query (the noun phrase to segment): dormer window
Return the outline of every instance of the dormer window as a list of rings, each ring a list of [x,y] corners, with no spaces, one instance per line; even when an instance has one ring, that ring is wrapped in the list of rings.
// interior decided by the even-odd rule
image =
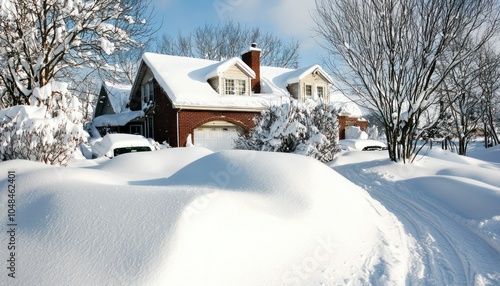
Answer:
[[[327,102],[328,102],[327,86],[322,83],[305,83],[301,86],[304,88],[301,90],[302,94],[301,93],[300,98],[304,101],[308,99],[317,100],[321,100]],[[294,91],[292,87],[291,89],[291,94]]]
[[[229,95],[242,95],[246,93],[246,82],[245,80],[237,79],[225,79],[225,90],[224,94]]]

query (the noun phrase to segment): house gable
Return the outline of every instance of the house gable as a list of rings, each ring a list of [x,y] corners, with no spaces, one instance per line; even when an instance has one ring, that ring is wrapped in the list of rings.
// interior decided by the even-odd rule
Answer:
[[[114,114],[118,114],[124,112],[128,110],[127,106],[129,99],[131,87],[130,85],[119,84],[108,82],[104,82],[101,87],[99,95],[94,114],[94,117],[97,117],[101,115]]]
[[[218,75],[212,77],[207,80],[210,85],[218,94],[223,95],[233,94],[234,95],[250,95],[250,82],[254,75],[254,73],[251,73],[245,65],[235,60],[234,63],[230,65],[224,66],[225,70],[221,70],[218,72],[213,72],[209,73],[209,76],[216,74]]]
[[[314,65],[312,66],[291,71],[284,75],[282,80],[286,81],[287,85],[287,89],[290,93],[292,97],[301,101],[304,101],[308,99],[318,100],[322,100],[329,103],[328,93],[329,87],[333,82],[329,75],[318,65]]]
[[[114,111],[110,102],[108,98],[108,93],[104,85],[104,83],[101,87],[100,93],[99,94],[94,112],[94,117],[97,117],[102,115],[111,114],[115,114],[115,111]]]
[[[301,100],[304,101],[308,99],[318,100],[322,100],[329,103],[328,93],[330,81],[324,77],[321,73],[316,73],[318,72],[314,71],[313,72],[305,76],[299,81],[298,86],[300,86],[300,90],[299,94],[301,95]]]
[[[245,64],[237,60],[231,60],[228,62],[223,62],[219,65],[215,66],[213,71],[209,72],[207,81],[214,90],[220,95],[234,94],[235,95],[248,95],[250,90],[250,81],[255,75]]]

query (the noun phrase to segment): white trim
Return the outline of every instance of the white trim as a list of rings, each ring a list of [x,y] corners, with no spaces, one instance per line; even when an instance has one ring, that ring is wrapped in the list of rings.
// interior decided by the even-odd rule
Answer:
[[[304,93],[305,99],[309,98],[314,99],[314,88],[315,84],[313,84],[305,83],[304,86]],[[310,87],[310,96],[308,93],[308,87]]]
[[[179,114],[182,109],[182,107],[179,109],[178,110],[176,114],[177,136],[177,147],[181,147],[179,146],[180,144],[180,135],[179,118]]]
[[[258,112],[269,109],[268,108],[267,106],[266,106],[251,108],[228,107],[224,106],[199,106],[179,105],[173,105],[173,108],[181,110],[181,109],[196,110],[201,110],[222,111],[230,111],[251,112]]]
[[[247,93],[248,89],[246,77],[245,79],[235,78],[223,78],[224,82],[224,89],[221,95],[233,95],[242,96],[249,93]],[[241,82],[243,82],[244,88],[245,89],[243,93],[239,94],[238,94],[235,92],[239,89],[237,88]],[[234,93],[229,93],[227,92],[231,90],[228,90],[228,81],[232,81],[233,88],[232,91]]]

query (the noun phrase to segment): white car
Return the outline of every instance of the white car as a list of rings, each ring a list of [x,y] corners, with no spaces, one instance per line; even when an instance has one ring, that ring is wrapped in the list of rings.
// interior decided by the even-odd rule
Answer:
[[[126,153],[152,151],[153,147],[149,141],[144,137],[139,135],[121,134],[107,134],[101,140],[96,142],[92,145],[92,149],[93,157],[95,158],[104,156],[110,158]]]
[[[374,151],[387,150],[387,148],[386,144],[376,140],[352,139],[345,139],[343,140],[339,140],[339,144],[341,145],[341,149],[344,150],[348,151],[352,150],[367,151]]]

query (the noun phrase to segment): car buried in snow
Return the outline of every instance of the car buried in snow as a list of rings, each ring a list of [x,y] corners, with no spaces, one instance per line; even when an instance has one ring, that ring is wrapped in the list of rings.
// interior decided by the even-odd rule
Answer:
[[[339,140],[339,146],[340,144],[342,150],[347,151],[378,151],[387,150],[387,148],[386,144],[376,140],[354,139],[342,139],[344,140]]]
[[[144,137],[139,135],[121,134],[107,134],[100,140],[95,142],[92,146],[92,158],[105,157],[112,158],[122,154],[131,153],[152,151],[154,149],[150,142]]]

